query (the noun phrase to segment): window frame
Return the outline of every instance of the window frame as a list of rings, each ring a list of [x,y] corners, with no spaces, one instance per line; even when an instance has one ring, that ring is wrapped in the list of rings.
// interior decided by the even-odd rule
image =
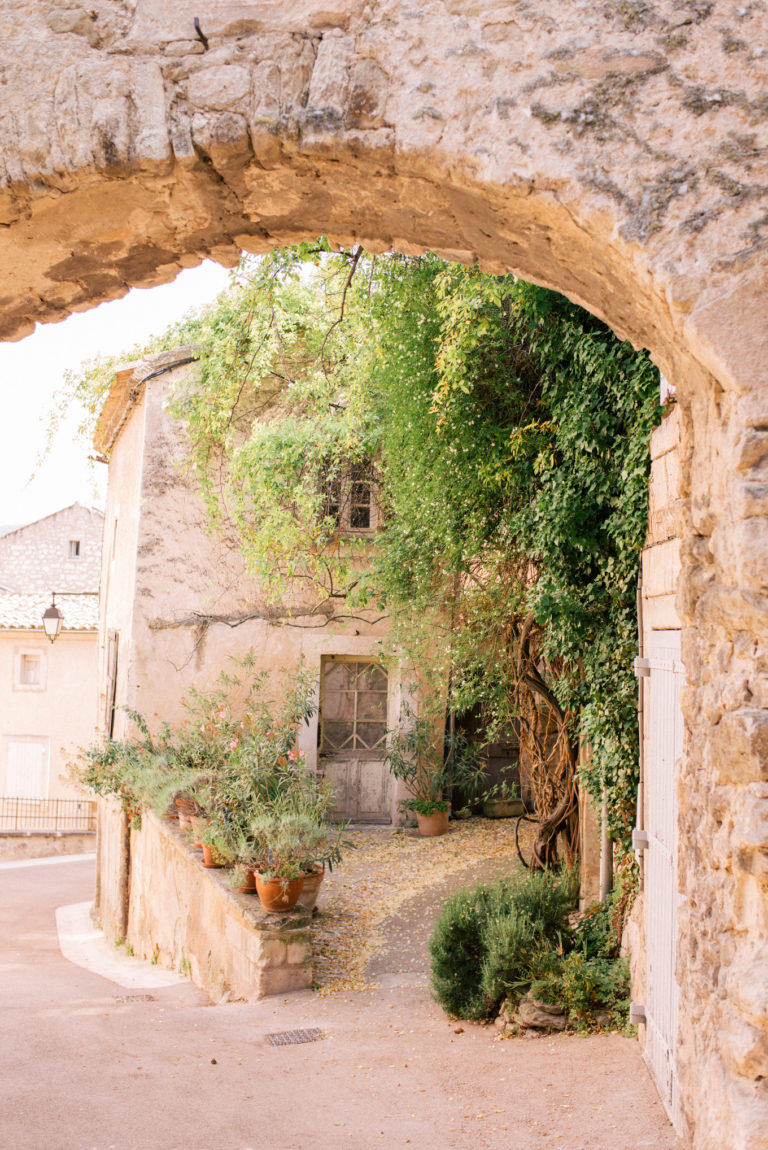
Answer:
[[[47,688],[47,679],[48,667],[47,654],[46,648],[29,645],[16,648],[14,653],[13,670],[13,687],[14,691],[31,692],[44,692]],[[35,683],[23,683],[22,678],[22,671],[23,659],[33,657],[39,661],[40,671],[39,681]]]
[[[367,458],[357,463],[345,463],[334,477],[323,481],[324,501],[323,506],[323,517],[335,520],[335,535],[352,538],[373,536],[384,525],[378,495],[380,487],[375,462],[371,459]],[[356,526],[352,522],[355,508],[368,507],[369,521],[368,527]],[[368,486],[369,498],[367,504],[353,502],[354,489],[364,483]],[[363,468],[366,474],[362,480],[355,477]]]
[[[363,655],[340,655],[330,654],[321,656],[317,740],[317,748],[318,758],[332,759],[345,758],[383,758],[386,752],[387,732],[389,728],[389,706],[392,683],[389,669],[385,663],[376,658]],[[383,673],[386,679],[386,688],[380,692],[374,692],[384,696],[383,734],[374,747],[370,748],[364,745],[357,745],[360,738],[357,728],[358,719],[357,712],[359,691],[355,690],[354,711],[352,719],[352,734],[353,746],[337,749],[326,746],[325,725],[327,719],[325,714],[326,692],[326,675],[329,668],[340,664],[358,664],[375,667]]]

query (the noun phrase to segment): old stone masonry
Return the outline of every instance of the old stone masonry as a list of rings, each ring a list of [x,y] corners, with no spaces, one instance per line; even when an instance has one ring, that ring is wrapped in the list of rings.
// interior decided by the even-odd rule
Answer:
[[[91,3],[16,0],[0,9],[0,287],[2,336],[9,339],[140,285],[164,282],[208,256],[233,266],[242,249],[256,251],[325,233],[338,243],[437,253],[499,272],[510,270],[565,293],[650,352],[677,391],[681,467],[673,518],[682,564],[676,599],[682,630],[684,741],[673,770],[677,804],[676,879],[678,1016],[675,1052],[683,1135],[702,1150],[768,1147],[768,402],[765,292],[768,275],[766,48],[768,7],[763,0],[482,0],[385,0],[377,4],[356,0],[211,0],[197,12],[184,0],[95,0]],[[649,899],[647,916],[663,911]]]

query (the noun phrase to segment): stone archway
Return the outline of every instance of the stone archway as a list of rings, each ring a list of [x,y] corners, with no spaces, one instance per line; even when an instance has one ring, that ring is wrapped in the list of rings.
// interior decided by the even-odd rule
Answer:
[[[768,277],[765,154],[768,105],[761,87],[766,16],[757,3],[736,10],[725,0],[643,0],[630,4],[589,5],[577,0],[436,0],[414,9],[402,0],[367,6],[363,0],[210,0],[197,26],[184,0],[95,0],[90,7],[18,0],[1,14],[3,77],[0,215],[0,336],[11,338],[136,286],[162,282],[206,255],[234,264],[241,247],[257,250],[324,232],[340,242],[422,249],[520,274],[566,293],[651,352],[665,375],[676,382],[684,429],[684,497],[679,505],[684,568],[679,593],[689,685],[684,701],[688,735],[680,792],[681,888],[687,900],[679,957],[682,983],[680,1073],[686,1121],[698,1147],[762,1146],[766,1119],[768,920],[766,915],[768,540],[768,388],[761,377],[767,337],[763,293]]]

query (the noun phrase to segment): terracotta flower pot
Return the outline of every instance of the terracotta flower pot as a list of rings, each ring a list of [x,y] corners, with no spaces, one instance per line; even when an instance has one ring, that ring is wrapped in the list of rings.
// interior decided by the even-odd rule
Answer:
[[[245,873],[245,881],[234,888],[238,893],[249,894],[255,894],[256,892],[255,872],[250,868],[248,868]]]
[[[303,906],[309,910],[313,910],[316,904],[319,891],[324,875],[324,870],[321,866],[307,873],[303,876],[303,884],[301,892],[298,899],[298,904]]]
[[[291,909],[295,906],[300,896],[304,880],[303,876],[290,880],[277,878],[273,879],[265,879],[257,871],[255,875],[256,888],[260,901],[265,910],[272,911],[283,911]]]
[[[181,795],[176,795],[174,800],[177,811],[188,816],[199,814],[201,813],[201,808],[197,801],[189,797]]]
[[[195,832],[198,837],[193,841],[192,845],[196,847],[201,848],[203,845],[199,838],[201,831],[207,826],[208,821],[204,816],[198,815],[193,815],[189,817],[189,829]]]
[[[203,866],[210,869],[217,868],[221,868],[226,865],[226,861],[216,849],[206,844],[202,844],[203,857],[202,862]]]
[[[449,811],[437,811],[427,815],[415,811],[420,835],[427,837],[432,837],[442,835],[448,832],[449,820]]]

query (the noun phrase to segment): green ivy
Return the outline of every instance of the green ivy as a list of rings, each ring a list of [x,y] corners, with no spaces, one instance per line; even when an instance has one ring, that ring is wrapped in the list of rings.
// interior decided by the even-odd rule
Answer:
[[[598,804],[606,796],[611,831],[628,857],[637,778],[636,686],[631,669],[637,645],[635,586],[646,529],[650,433],[659,415],[656,372],[647,355],[618,340],[604,324],[557,294],[508,276],[493,276],[436,258],[375,257],[359,250],[332,253],[324,240],[246,261],[221,299],[162,338],[162,346],[194,341],[200,348],[200,372],[174,400],[173,412],[187,425],[192,460],[215,524],[226,507],[244,554],[274,600],[299,587],[344,609],[374,606],[389,613],[397,655],[410,658],[458,712],[480,704],[490,732],[511,720],[509,619],[532,612],[542,629],[554,692],[573,720],[574,736],[592,747],[581,781]],[[373,548],[365,541],[338,540],[323,510],[323,482],[367,455],[377,458],[385,523]],[[104,374],[90,370],[75,385],[103,396]]]

